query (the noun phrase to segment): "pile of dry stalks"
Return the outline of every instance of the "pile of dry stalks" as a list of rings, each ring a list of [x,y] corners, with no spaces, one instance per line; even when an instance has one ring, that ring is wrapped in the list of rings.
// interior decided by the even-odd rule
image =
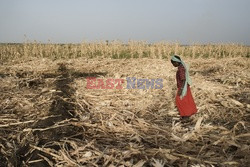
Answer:
[[[188,59],[184,60],[190,65],[190,72],[193,83],[191,88],[199,111],[189,122],[183,123],[179,120],[179,116],[174,104],[174,99],[176,90],[175,75],[176,70],[167,60],[157,59],[91,59],[80,58],[66,60],[32,59],[23,63],[8,63],[0,66],[0,166],[127,166],[139,167],[144,166],[153,166],[157,167],[166,166],[243,166],[249,163],[250,146],[250,106],[249,95],[250,79],[249,62],[247,58],[226,58],[219,61],[215,59]],[[132,77],[148,79],[163,78],[163,89],[126,89],[126,77]],[[94,77],[105,80],[109,78],[124,79],[123,89],[86,89],[87,77]]]

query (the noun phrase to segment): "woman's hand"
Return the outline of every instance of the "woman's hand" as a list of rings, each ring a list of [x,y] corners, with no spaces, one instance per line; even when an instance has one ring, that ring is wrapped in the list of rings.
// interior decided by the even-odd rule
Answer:
[[[178,95],[179,97],[182,93],[185,83],[186,80],[182,80],[182,85],[180,89],[178,91]]]
[[[178,90],[178,96],[181,96],[183,88],[182,90],[182,88]]]

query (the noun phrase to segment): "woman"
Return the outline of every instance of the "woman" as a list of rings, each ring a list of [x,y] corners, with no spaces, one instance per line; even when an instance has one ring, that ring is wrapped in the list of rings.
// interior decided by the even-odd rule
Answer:
[[[196,105],[192,96],[190,88],[191,82],[190,78],[189,77],[189,73],[187,68],[185,64],[181,59],[179,56],[175,55],[171,57],[171,63],[172,63],[174,67],[178,67],[178,69],[176,73],[177,87],[177,93],[175,101],[176,101],[176,105],[182,119],[187,118],[192,115],[196,113],[197,111]]]

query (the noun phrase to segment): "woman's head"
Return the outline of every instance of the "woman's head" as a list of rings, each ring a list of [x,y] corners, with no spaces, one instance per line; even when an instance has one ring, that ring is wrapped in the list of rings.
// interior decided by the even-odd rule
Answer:
[[[178,67],[181,63],[181,58],[179,56],[176,55],[172,56],[171,61],[171,62],[174,67]]]

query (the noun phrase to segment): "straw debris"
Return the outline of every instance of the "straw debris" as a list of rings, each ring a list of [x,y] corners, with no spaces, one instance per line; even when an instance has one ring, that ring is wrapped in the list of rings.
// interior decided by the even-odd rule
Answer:
[[[175,70],[167,59],[114,59],[104,58],[88,59],[83,58],[64,59],[54,60],[43,58],[35,58],[20,62],[8,62],[0,67],[0,89],[1,93],[0,102],[0,166],[106,166],[117,166],[121,167],[130,166],[136,167],[149,166],[159,167],[168,166],[243,166],[249,162],[250,145],[249,92],[250,79],[249,62],[247,58],[223,58],[223,63],[214,58],[208,59],[196,59],[186,58],[187,63],[191,65],[190,72],[193,83],[191,87],[199,112],[186,123],[181,122],[174,104],[174,99],[176,91]],[[163,89],[126,89],[126,77],[134,77],[144,79],[163,78]],[[123,79],[122,89],[87,89],[87,77],[94,77],[105,80],[110,78]]]

